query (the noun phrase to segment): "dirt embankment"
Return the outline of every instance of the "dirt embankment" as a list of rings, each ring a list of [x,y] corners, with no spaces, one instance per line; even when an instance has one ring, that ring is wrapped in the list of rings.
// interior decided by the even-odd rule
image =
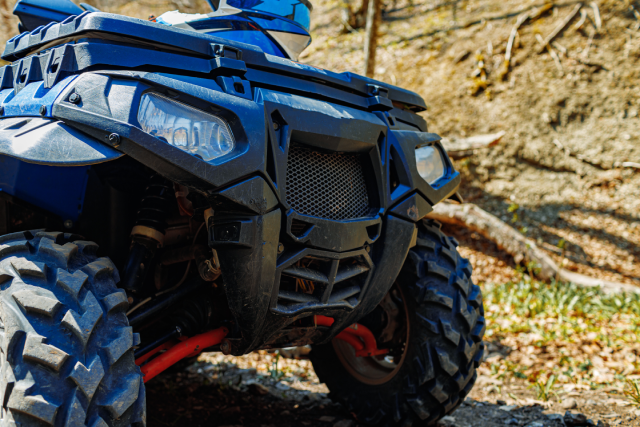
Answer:
[[[416,91],[426,99],[430,109],[424,114],[432,130],[448,138],[507,131],[500,145],[456,163],[465,176],[462,191],[466,199],[499,216],[539,241],[564,268],[605,279],[640,285],[640,169],[618,167],[625,162],[640,162],[640,24],[637,3],[621,0],[596,1],[602,26],[597,30],[595,10],[587,1],[582,8],[587,17],[579,29],[580,13],[551,45],[558,62],[546,50],[539,55],[540,45],[535,36],[545,38],[573,10],[577,2],[560,2],[521,26],[514,44],[511,71],[504,76],[503,70],[508,39],[519,13],[538,10],[546,2],[515,0],[460,0],[454,18],[453,2],[421,0],[399,0],[387,8],[384,18],[375,78]],[[303,54],[302,61],[337,71],[361,71],[363,32],[343,32],[338,1],[316,2],[312,46]],[[558,244],[566,241],[564,259]],[[477,279],[491,280],[481,273]]]

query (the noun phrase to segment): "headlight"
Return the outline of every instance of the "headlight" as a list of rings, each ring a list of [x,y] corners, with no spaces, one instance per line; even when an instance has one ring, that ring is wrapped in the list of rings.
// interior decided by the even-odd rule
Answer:
[[[138,114],[138,120],[143,130],[175,147],[208,161],[221,157],[231,152],[235,146],[235,141],[232,133],[227,123],[219,117],[204,112],[161,95],[153,93],[143,95]]]
[[[445,165],[445,161],[439,149],[433,146],[422,146],[415,149],[417,168],[419,173],[422,178],[430,184],[434,183],[445,175],[446,168]]]

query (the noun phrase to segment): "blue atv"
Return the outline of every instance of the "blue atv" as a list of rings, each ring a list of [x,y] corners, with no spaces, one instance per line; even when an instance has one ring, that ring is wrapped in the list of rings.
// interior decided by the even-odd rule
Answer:
[[[350,73],[339,74],[294,62],[310,41],[308,0],[211,0],[212,13],[192,16],[170,11],[151,22],[110,14],[63,0],[20,0],[15,8],[24,32],[8,41],[2,57],[11,63],[0,70],[0,426],[146,426],[145,383],[180,360],[206,352],[241,355],[261,349],[310,346],[309,356],[319,377],[361,424],[392,426],[429,426],[456,409],[473,387],[483,354],[484,314],[480,288],[472,283],[470,263],[458,254],[456,240],[443,234],[438,223],[426,217],[437,202],[456,197],[460,179],[438,138],[419,114],[426,109],[424,100],[414,93]]]

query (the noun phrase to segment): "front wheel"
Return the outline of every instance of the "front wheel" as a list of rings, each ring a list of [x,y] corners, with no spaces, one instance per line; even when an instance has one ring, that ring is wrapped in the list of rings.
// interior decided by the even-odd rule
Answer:
[[[457,241],[443,234],[437,222],[426,220],[418,224],[418,244],[412,249],[394,286],[378,307],[360,322],[376,333],[378,348],[389,348],[387,356],[356,358],[354,349],[340,340],[321,346],[315,346],[310,356],[319,379],[327,385],[331,393],[330,397],[345,404],[358,420],[371,425],[424,426],[435,425],[438,420],[454,411],[470,391],[476,380],[476,370],[482,359],[484,348],[482,341],[485,329],[484,311],[480,288],[471,282],[471,268],[469,262],[461,257],[457,251]]]
[[[67,427],[145,427],[145,391],[140,370],[135,364],[132,347],[137,344],[137,336],[129,326],[125,312],[128,305],[126,294],[114,286],[118,281],[117,270],[108,258],[97,258],[97,245],[62,233],[26,232],[0,237],[0,399],[2,407],[0,426]]]

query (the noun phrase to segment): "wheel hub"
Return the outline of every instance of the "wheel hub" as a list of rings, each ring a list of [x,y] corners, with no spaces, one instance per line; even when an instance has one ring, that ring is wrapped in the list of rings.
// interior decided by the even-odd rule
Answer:
[[[385,355],[366,357],[357,357],[356,352],[348,343],[334,338],[332,344],[338,358],[347,371],[360,382],[372,385],[381,385],[392,379],[401,367],[404,361],[409,338],[409,321],[407,308],[400,287],[395,284],[377,308],[383,310],[385,319],[385,325],[377,335],[378,345],[388,349],[389,353]]]

